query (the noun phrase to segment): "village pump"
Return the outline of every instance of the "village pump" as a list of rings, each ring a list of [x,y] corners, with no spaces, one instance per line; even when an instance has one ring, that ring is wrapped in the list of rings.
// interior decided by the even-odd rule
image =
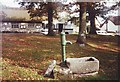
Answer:
[[[66,41],[65,32],[61,32],[60,34],[61,42],[62,59],[62,61],[59,68],[59,65],[57,68],[56,65],[56,60],[53,60],[46,71],[44,75],[46,77],[53,77],[54,79],[54,72],[55,70],[53,69],[57,69],[56,72],[58,72],[57,70],[59,69],[59,73],[63,74],[67,75],[66,74],[70,75],[68,74],[72,74],[73,77],[75,73],[78,77],[85,76],[94,75],[98,73],[99,69],[99,60],[94,57],[89,57],[75,58],[66,58],[66,52],[65,48],[67,43],[72,44],[72,42],[68,41]],[[66,68],[67,65],[68,68]],[[65,68],[64,66],[65,65]]]
[[[61,32],[60,37],[61,35],[61,44],[62,56],[62,63],[65,63],[66,57],[66,51],[65,47],[67,43],[70,44],[72,44],[72,42],[68,41],[66,41],[65,32]]]
[[[58,74],[58,72],[62,74],[68,75],[70,74],[71,76],[71,73],[73,77],[75,73],[76,74],[77,74],[78,77],[81,76],[79,77],[83,76],[94,75],[98,73],[99,69],[99,60],[94,57],[90,57],[74,58],[66,58],[66,49],[65,49],[67,44],[72,44],[72,43],[71,41],[67,41],[66,39],[65,32],[63,29],[63,25],[61,24],[60,23],[59,30],[61,42],[61,47],[62,61],[59,65],[61,66],[57,66],[56,64],[56,60],[53,60],[50,64],[47,70],[44,75],[45,76],[49,77],[54,76],[54,72],[55,70]],[[66,67],[67,65],[67,69]]]

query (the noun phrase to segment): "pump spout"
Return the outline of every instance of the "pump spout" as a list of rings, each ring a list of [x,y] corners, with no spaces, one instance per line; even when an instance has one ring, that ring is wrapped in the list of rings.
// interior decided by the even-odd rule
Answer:
[[[72,44],[72,42],[70,41],[66,41],[67,44]]]

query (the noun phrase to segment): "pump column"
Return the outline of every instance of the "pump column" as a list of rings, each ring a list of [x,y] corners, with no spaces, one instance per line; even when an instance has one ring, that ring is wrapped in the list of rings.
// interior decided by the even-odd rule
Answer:
[[[65,33],[63,32],[61,32],[61,43],[62,55],[62,62],[64,63],[66,59],[66,49],[65,51],[66,42]]]

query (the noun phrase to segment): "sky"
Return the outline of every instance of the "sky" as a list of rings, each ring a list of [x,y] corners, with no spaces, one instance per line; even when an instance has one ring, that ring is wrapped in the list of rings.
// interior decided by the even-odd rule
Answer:
[[[0,4],[5,5],[11,7],[20,7],[22,5],[17,4],[19,3],[14,1],[16,0],[0,0]],[[114,4],[116,3],[114,2],[118,0],[103,0],[107,2],[108,1],[110,1],[106,4],[108,7],[113,5]],[[65,0],[68,2],[69,2],[69,0]],[[111,15],[115,13],[110,13]],[[115,12],[118,14],[118,11]],[[75,0],[70,0],[73,1]]]
[[[13,0],[0,0],[0,2],[3,6],[4,5],[11,7],[20,7],[20,5],[18,5],[18,3]]]
[[[19,6],[17,2],[14,1],[16,0],[0,0],[0,3],[7,6],[14,7],[20,7],[20,4]],[[118,0],[109,0],[109,2],[113,2],[112,3]],[[107,5],[110,6],[110,3]],[[67,2],[69,1],[67,0],[66,0]],[[87,1],[88,0],[86,0],[86,1]],[[105,1],[106,1],[107,0],[105,0]]]

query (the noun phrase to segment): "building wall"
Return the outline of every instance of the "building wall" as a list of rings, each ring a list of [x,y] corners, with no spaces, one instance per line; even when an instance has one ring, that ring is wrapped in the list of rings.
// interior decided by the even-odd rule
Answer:
[[[2,23],[2,27],[1,27],[0,31],[4,31],[15,32],[26,32],[29,33],[38,32],[42,31],[40,29],[42,28],[41,23]]]
[[[107,25],[106,22],[101,28],[102,31],[106,31],[107,28],[108,33],[110,31],[111,32],[115,32],[119,31],[118,27],[120,27],[120,25],[116,25],[113,23],[114,22],[108,21]]]
[[[95,20],[96,24],[96,26],[98,29],[99,27],[101,31],[107,31],[105,30],[113,32],[119,31],[118,27],[120,27],[120,25],[115,25],[112,21],[108,20],[108,23],[105,23],[103,22],[107,21],[103,19],[104,18],[98,17],[97,16],[98,20]],[[104,23],[104,24],[101,28],[100,25],[101,23],[102,25]],[[99,23],[98,21],[99,19]]]
[[[120,25],[116,25],[110,21],[108,21],[108,31],[112,31],[115,32],[119,31],[118,27],[120,27]]]

